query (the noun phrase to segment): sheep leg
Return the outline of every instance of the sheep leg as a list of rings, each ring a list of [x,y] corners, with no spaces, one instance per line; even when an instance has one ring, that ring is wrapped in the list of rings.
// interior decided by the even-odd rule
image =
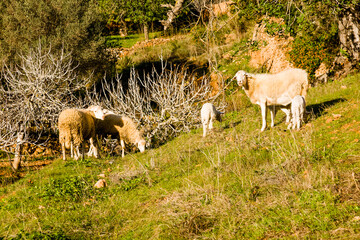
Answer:
[[[206,137],[206,133],[207,123],[203,122],[203,137]]]
[[[268,108],[270,109],[271,122],[271,127],[274,127],[274,121],[276,114],[277,110],[276,106],[272,106]]]
[[[210,130],[213,129],[213,117],[211,117],[209,123],[209,128]]]
[[[262,118],[262,125],[261,132],[262,132],[266,129],[266,125],[267,109],[266,102],[261,102],[263,103],[260,103]]]
[[[100,159],[101,157],[100,153],[101,149],[102,143],[99,138],[100,137],[96,136],[94,138],[94,146],[96,147],[97,151],[97,155]]]
[[[294,115],[290,114],[290,118],[287,129],[291,129],[293,124],[293,116]]]
[[[70,143],[70,152],[71,158],[74,158],[74,148],[72,140]]]
[[[304,122],[304,114],[303,111],[300,115],[300,128],[301,126]]]
[[[292,129],[298,128],[297,127],[298,120],[295,118],[293,118]]]
[[[76,148],[77,160],[81,157],[80,150],[80,146],[77,146]]]
[[[300,129],[301,125],[301,122],[299,118],[297,121],[297,129]]]
[[[300,111],[297,118],[297,129],[300,129],[302,121],[302,114]]]
[[[287,129],[291,129],[292,124],[292,120],[290,120],[290,124],[289,122]]]
[[[79,146],[75,146],[74,151],[74,159],[77,160],[78,160],[80,154],[79,150]]]
[[[122,149],[122,157],[124,157],[124,153],[125,145],[124,141],[121,139],[120,141]]]
[[[292,129],[294,130],[297,126],[298,119],[298,115],[296,111],[292,113],[292,120],[291,118]]]
[[[286,123],[290,123],[291,117],[290,116],[291,112],[290,109],[286,108],[281,108],[281,109],[286,115]]]
[[[87,154],[88,158],[89,157],[93,155],[93,150],[94,152],[93,147],[94,146],[90,145],[89,150]]]
[[[93,149],[94,154],[93,154],[95,158],[98,158],[99,156],[97,146],[94,145],[94,141],[93,138],[90,138],[90,149]],[[96,141],[95,144],[97,145]]]
[[[66,160],[65,149],[65,143],[62,143],[61,148],[62,146],[62,150],[63,160]]]
[[[81,145],[81,153],[82,151],[81,156],[83,161],[84,159],[85,155],[84,157],[85,153],[85,143],[84,141]]]

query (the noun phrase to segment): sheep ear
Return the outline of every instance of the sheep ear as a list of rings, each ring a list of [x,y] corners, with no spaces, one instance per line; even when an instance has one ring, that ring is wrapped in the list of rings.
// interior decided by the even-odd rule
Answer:
[[[220,112],[219,110],[219,114],[225,114],[225,112]]]

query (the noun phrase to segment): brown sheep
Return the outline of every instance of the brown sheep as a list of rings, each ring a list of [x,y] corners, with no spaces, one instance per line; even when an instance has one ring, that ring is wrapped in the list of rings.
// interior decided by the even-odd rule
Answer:
[[[82,145],[82,157],[84,158],[84,140],[90,140],[90,147],[94,149],[94,155],[97,159],[98,155],[97,147],[94,146],[95,129],[98,119],[103,119],[104,115],[100,107],[96,107],[96,108],[92,110],[84,109],[67,109],[61,112],[59,116],[58,122],[59,134],[59,141],[62,147],[62,151],[63,159],[66,160],[65,150],[70,148],[71,156],[77,160],[80,157],[79,146]]]
[[[137,126],[131,118],[110,113],[105,115],[104,120],[100,120],[97,125],[96,132],[99,136],[106,137],[109,135],[119,140],[122,148],[122,157],[124,157],[124,153],[125,143],[131,143],[135,145],[141,152],[145,152],[145,146],[146,142],[142,136],[142,131],[137,130]],[[89,154],[92,154],[92,149],[90,149]]]

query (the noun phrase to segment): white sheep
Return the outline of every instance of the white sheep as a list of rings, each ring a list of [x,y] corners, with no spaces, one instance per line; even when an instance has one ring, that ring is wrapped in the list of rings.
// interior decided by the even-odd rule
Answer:
[[[95,129],[98,119],[103,119],[104,114],[100,106],[92,106],[91,109],[93,110],[85,109],[67,109],[61,112],[59,116],[58,122],[59,134],[59,141],[61,145],[62,149],[63,160],[66,160],[65,150],[70,148],[71,156],[77,160],[80,157],[79,146],[82,145],[82,157],[84,157],[84,140],[90,140],[90,148],[94,148],[94,155],[97,159],[98,155],[97,147],[94,145]]]
[[[298,95],[294,97],[291,103],[291,119],[288,129],[292,128],[293,129],[297,128],[298,130],[301,126],[301,124],[303,121],[306,108],[306,103],[304,97],[300,95]]]
[[[301,69],[294,69],[292,68],[276,74],[251,74],[244,71],[238,71],[234,77],[236,77],[238,85],[242,87],[252,103],[260,105],[262,117],[262,126],[261,131],[266,130],[266,124],[267,108],[270,108],[271,118],[271,127],[274,127],[274,120],[277,109],[280,108],[287,114],[286,122],[289,122],[290,118],[290,114],[289,105],[294,97],[297,95],[301,95],[305,97],[308,87],[308,79],[306,71]]]
[[[224,114],[224,113],[217,110],[213,104],[209,103],[206,103],[202,106],[201,111],[201,120],[203,127],[203,137],[205,137],[207,128],[210,130],[213,128],[213,122],[214,120],[218,120],[220,123],[222,120],[221,115]]]
[[[96,132],[99,136],[105,137],[110,136],[119,140],[122,148],[122,158],[124,155],[125,143],[131,143],[137,146],[140,152],[144,152],[145,148],[146,142],[142,136],[142,131],[137,130],[137,126],[131,118],[110,113],[105,115],[104,120],[100,120],[97,125]],[[92,150],[91,148],[88,154],[91,154]]]

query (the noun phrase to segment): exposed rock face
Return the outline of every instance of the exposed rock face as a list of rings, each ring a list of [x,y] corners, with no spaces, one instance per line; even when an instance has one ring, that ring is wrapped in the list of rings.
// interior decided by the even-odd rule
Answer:
[[[235,3],[234,2],[230,0],[231,1],[220,2],[216,4],[212,4],[211,7],[215,16],[218,17],[223,16],[221,15],[226,15],[231,16],[231,5]]]
[[[256,24],[253,35],[252,42],[257,42],[260,44],[259,49],[250,51],[250,56],[251,58],[250,63],[253,67],[258,68],[265,67],[268,72],[272,73],[277,73],[283,70],[294,66],[289,61],[288,53],[291,49],[291,43],[293,42],[293,38],[289,36],[271,36],[266,33],[266,23],[259,23],[261,24]],[[284,24],[283,20],[275,18],[270,18],[269,22],[275,22],[279,24]]]
[[[338,56],[335,60],[332,68],[333,68],[335,74],[334,78],[338,78],[342,75],[346,75],[347,74],[356,67],[360,60],[360,5],[349,8],[345,9],[338,15],[339,20],[338,24],[339,34],[340,47],[343,51]]]

